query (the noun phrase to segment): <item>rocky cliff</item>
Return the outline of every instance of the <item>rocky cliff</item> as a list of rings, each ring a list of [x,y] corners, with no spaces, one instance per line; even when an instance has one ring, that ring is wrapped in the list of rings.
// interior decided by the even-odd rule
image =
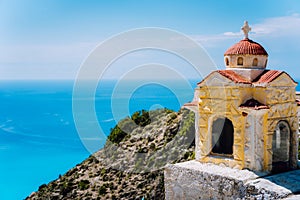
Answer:
[[[176,163],[194,159],[194,114],[186,109],[181,110],[177,113],[167,109],[159,109],[161,110],[135,112],[132,116],[120,121],[118,125],[112,129],[104,148],[92,155],[87,159],[70,170],[65,174],[47,184],[41,185],[38,191],[31,194],[27,199],[131,199],[164,199],[164,179],[163,168],[168,163]]]

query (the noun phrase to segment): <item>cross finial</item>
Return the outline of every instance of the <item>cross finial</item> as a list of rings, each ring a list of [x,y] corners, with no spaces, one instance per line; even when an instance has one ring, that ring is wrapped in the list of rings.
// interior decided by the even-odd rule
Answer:
[[[249,21],[245,21],[243,27],[241,29],[244,33],[245,39],[248,39],[248,34],[251,30],[251,27],[249,27],[248,22]]]

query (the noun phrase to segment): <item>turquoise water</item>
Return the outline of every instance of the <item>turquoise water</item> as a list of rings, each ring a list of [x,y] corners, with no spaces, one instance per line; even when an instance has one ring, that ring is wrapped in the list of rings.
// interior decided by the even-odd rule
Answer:
[[[36,191],[40,185],[57,178],[59,174],[63,174],[69,169],[82,161],[89,156],[89,153],[81,142],[74,124],[72,112],[72,97],[73,81],[2,81],[0,84],[0,157],[1,161],[0,170],[0,199],[22,199],[29,195],[32,191]],[[178,111],[181,105],[179,99],[183,102],[190,101],[194,95],[184,88],[180,89],[180,85],[175,81],[171,84],[178,89],[176,94],[167,88],[158,84],[149,84],[138,88],[134,91],[126,91],[126,87],[115,96],[116,102],[114,105],[118,108],[128,107],[130,113],[143,109],[149,109],[158,105]],[[98,121],[107,136],[108,132],[116,123],[112,114],[111,105],[112,103],[111,98],[113,89],[116,82],[112,81],[105,81],[97,88],[95,105]],[[123,99],[130,94],[130,98],[127,103]],[[191,81],[192,88],[196,86],[196,81]],[[96,148],[101,148],[101,144]]]
[[[74,124],[72,112],[72,99],[73,81],[2,81],[0,84],[0,157],[1,161],[0,168],[0,200],[22,199],[29,195],[32,191],[36,191],[40,185],[57,178],[59,174],[63,174],[69,169],[87,158],[90,154],[81,142]],[[134,91],[130,91],[126,85],[115,97],[116,101],[114,105],[117,111],[125,107],[129,109],[129,113],[143,109],[149,109],[158,105],[178,111],[182,102],[187,102],[191,100],[193,96],[192,92],[183,87],[176,81],[171,82],[172,87],[177,88],[176,93],[165,87],[157,84],[149,84],[138,88]],[[98,121],[107,136],[108,132],[116,123],[112,114],[111,105],[112,104],[111,97],[116,81],[105,81],[97,89],[95,101],[96,110]],[[196,81],[190,80],[191,87],[196,87]],[[129,94],[130,98],[127,104],[124,100]],[[128,81],[128,86],[133,83]],[[100,143],[97,149],[101,148]],[[299,92],[300,87],[296,88]]]

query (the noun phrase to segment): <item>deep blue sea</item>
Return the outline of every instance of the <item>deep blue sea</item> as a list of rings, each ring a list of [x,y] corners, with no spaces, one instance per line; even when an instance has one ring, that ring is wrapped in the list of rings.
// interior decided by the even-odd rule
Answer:
[[[0,168],[0,200],[19,199],[23,199],[32,192],[37,190],[39,186],[52,180],[58,178],[59,174],[63,174],[69,169],[86,159],[90,154],[82,143],[74,124],[72,109],[72,101],[73,81],[0,81],[0,157],[1,161]],[[125,83],[120,91],[114,97],[116,100],[114,104],[116,110],[126,107],[130,113],[143,109],[152,109],[158,107],[166,107],[176,111],[180,109],[182,102],[189,102],[193,97],[193,93],[188,90],[175,81],[171,81],[172,87],[177,88],[176,93],[164,86],[152,83],[137,87],[134,91],[128,90]],[[107,135],[116,122],[112,113],[111,98],[116,82],[108,80],[103,82],[97,89],[95,97],[95,105],[98,122]],[[196,87],[196,81],[190,80],[191,87]],[[123,99],[130,96],[128,102]],[[127,83],[132,85],[132,80]],[[100,144],[98,148],[102,148]]]

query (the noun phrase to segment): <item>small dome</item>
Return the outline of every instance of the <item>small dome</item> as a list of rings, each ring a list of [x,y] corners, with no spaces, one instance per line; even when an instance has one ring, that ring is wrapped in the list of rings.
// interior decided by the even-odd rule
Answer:
[[[268,56],[268,54],[266,51],[260,44],[253,41],[247,38],[244,39],[230,47],[224,54],[224,56],[229,55],[264,55]]]
[[[244,33],[245,38],[232,46],[224,53],[224,61],[227,69],[244,69],[262,70],[266,68],[268,58],[268,54],[264,48],[258,43],[253,41],[248,38],[248,35],[251,30],[249,26],[247,21],[245,21],[244,25],[241,29]],[[245,70],[242,72],[244,73]]]

